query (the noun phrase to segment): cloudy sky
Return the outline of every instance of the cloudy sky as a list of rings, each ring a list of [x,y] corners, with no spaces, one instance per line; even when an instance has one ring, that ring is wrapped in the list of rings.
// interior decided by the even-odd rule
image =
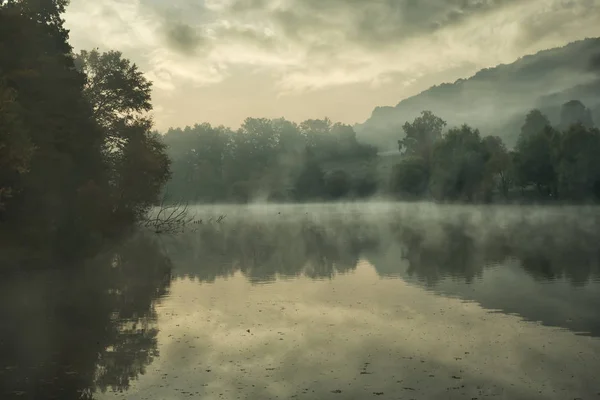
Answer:
[[[159,129],[205,121],[237,127],[246,116],[283,117],[297,121],[328,116],[333,120],[349,123],[363,122],[377,105],[391,105],[432,85],[469,76],[479,69],[513,61],[523,55],[588,37],[600,36],[600,0],[93,0],[72,0],[66,18],[74,49],[120,50],[140,67],[154,83],[155,120]]]

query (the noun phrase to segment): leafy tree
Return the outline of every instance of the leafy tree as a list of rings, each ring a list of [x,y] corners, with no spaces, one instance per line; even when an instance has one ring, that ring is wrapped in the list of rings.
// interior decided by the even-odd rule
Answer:
[[[105,156],[111,168],[111,177],[110,181],[114,195],[115,216],[119,222],[133,222],[142,218],[152,205],[157,203],[163,186],[170,176],[170,164],[164,144],[151,132],[152,122],[144,113],[151,110],[151,84],[138,69],[136,65],[123,58],[120,52],[113,51],[101,54],[95,50],[90,52],[82,51],[75,59],[77,68],[87,76],[83,92],[92,109],[92,116],[105,133],[103,147]]]
[[[7,86],[4,79],[0,83],[0,220],[2,220],[2,214],[6,209],[7,203],[14,193],[13,192],[21,179],[23,174],[27,173],[30,167],[30,162],[34,148],[28,133],[25,129],[24,123],[20,119],[21,110],[19,110],[19,105],[16,99],[15,91]]]
[[[84,77],[75,70],[60,15],[65,2],[55,1],[12,1],[0,8],[0,79],[3,95],[2,123],[10,125],[4,139],[4,152],[27,162],[11,172],[10,190],[14,197],[6,209],[3,230],[13,231],[13,240],[38,250],[27,254],[46,254],[54,252],[71,237],[86,242],[88,235],[82,228],[90,224],[77,214],[80,188],[94,184],[101,187],[106,186],[105,163],[100,152],[103,134],[91,117],[91,111],[82,96]],[[99,213],[102,207],[97,203]]]
[[[515,168],[516,178],[519,185],[525,187],[532,185],[536,187],[540,195],[555,197],[558,195],[558,166],[560,154],[560,147],[561,137],[560,132],[547,125],[543,130],[530,134],[521,136],[516,147]]]
[[[446,122],[440,118],[436,116],[430,111],[423,111],[420,116],[415,119],[412,123],[406,122],[403,127],[406,137],[398,142],[400,151],[404,151],[407,155],[422,157],[426,162],[430,161],[432,152],[435,144],[442,136],[442,129],[446,126]]]
[[[347,195],[350,191],[350,181],[347,173],[341,170],[337,170],[328,175],[325,180],[325,189],[330,197],[334,199],[338,199],[343,197]]]
[[[593,128],[594,124],[591,111],[579,100],[573,100],[566,103],[561,107],[560,118],[560,128],[564,131],[568,129],[575,124],[582,124],[586,128]]]
[[[358,179],[355,183],[355,191],[356,195],[360,198],[370,197],[376,193],[378,189],[378,183],[375,177],[370,175],[366,175]]]
[[[394,194],[407,195],[411,197],[419,197],[425,194],[428,188],[429,182],[429,166],[425,161],[425,160],[419,157],[412,156],[404,159],[397,165],[394,168],[392,174],[391,189]]]
[[[122,52],[114,51],[100,53],[96,50],[82,51],[75,57],[75,65],[86,77],[86,82],[84,88],[84,94],[92,106],[93,116],[96,120],[106,131],[107,146],[111,148],[118,148],[124,145],[127,140],[120,128],[124,125],[134,123],[142,117],[143,113],[151,110],[151,84],[143,75],[136,65],[122,57]]]
[[[296,180],[294,186],[294,192],[296,200],[304,200],[317,198],[321,197],[324,192],[325,184],[324,172],[316,162],[309,158],[303,168]]]
[[[587,200],[600,198],[600,160],[597,158],[600,153],[600,131],[595,128],[587,128],[581,124],[574,124],[562,135],[560,149],[561,153],[560,162],[558,169],[558,177],[561,196],[567,198],[574,200]]]
[[[487,136],[482,139],[482,143],[485,151],[487,154],[487,161],[485,167],[485,174],[487,184],[497,188],[502,195],[507,199],[509,191],[513,179],[512,174],[512,159],[506,147],[502,141],[502,139],[496,136]],[[488,186],[488,191],[493,189]]]
[[[468,201],[489,199],[489,192],[484,191],[485,165],[489,157],[483,144],[478,130],[465,125],[457,128],[451,128],[437,144],[433,152],[430,187],[435,198],[453,200],[464,200]]]
[[[523,138],[530,135],[534,135],[545,129],[547,127],[552,125],[549,120],[539,109],[535,109],[530,111],[527,115],[524,123],[521,128],[521,132],[519,138]]]

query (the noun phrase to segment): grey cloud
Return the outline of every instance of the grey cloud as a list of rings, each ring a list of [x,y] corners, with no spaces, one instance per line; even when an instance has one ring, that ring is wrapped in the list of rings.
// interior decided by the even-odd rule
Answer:
[[[273,20],[289,39],[304,41],[319,34],[326,40],[327,37],[341,37],[345,40],[370,47],[374,45],[378,47],[396,43],[405,39],[452,25],[460,23],[469,18],[513,4],[518,3],[522,0],[349,0],[292,0],[287,7],[268,7],[271,3],[266,0],[237,0],[230,8],[230,13],[249,12],[264,10],[270,13]]]
[[[564,36],[578,24],[585,26],[587,21],[600,21],[600,0],[564,0],[552,2],[552,12],[535,15],[530,16],[521,27],[521,34],[519,38],[519,43],[522,48],[526,48],[538,42],[551,34],[558,36]]]
[[[179,22],[174,23],[167,23],[165,27],[165,35],[167,43],[169,46],[178,51],[186,53],[192,53],[200,46],[205,43],[205,39],[193,28],[189,25]]]

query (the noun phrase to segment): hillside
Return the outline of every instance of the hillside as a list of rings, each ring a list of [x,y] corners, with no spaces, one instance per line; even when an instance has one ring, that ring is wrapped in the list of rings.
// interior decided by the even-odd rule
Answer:
[[[396,148],[398,139],[402,136],[401,126],[407,121],[412,121],[422,110],[430,110],[447,121],[450,126],[466,123],[479,128],[483,133],[501,136],[509,145],[513,144],[526,113],[533,108],[539,108],[555,122],[557,109],[566,101],[578,99],[593,110],[596,123],[600,123],[600,61],[600,38],[592,38],[571,43],[563,47],[546,50],[523,57],[511,64],[502,64],[495,67],[481,70],[469,79],[460,79],[453,83],[445,83],[431,88],[415,96],[403,100],[394,107],[377,107],[366,122],[355,126],[359,139],[385,150]]]

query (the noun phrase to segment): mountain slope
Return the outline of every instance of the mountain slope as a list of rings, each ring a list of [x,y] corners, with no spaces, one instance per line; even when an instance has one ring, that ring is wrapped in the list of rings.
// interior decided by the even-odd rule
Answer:
[[[501,136],[509,145],[513,144],[526,113],[533,108],[540,108],[555,122],[555,113],[565,101],[579,99],[596,113],[596,123],[600,123],[600,51],[600,38],[592,38],[571,43],[563,47],[546,50],[523,57],[511,64],[502,64],[493,68],[483,69],[470,78],[435,86],[415,96],[403,100],[394,107],[377,107],[366,122],[355,126],[359,140],[376,145],[384,151],[396,148],[398,139],[403,135],[401,127],[406,121],[411,121],[424,110],[430,110],[447,121],[450,126],[466,123],[479,128],[483,133]]]

